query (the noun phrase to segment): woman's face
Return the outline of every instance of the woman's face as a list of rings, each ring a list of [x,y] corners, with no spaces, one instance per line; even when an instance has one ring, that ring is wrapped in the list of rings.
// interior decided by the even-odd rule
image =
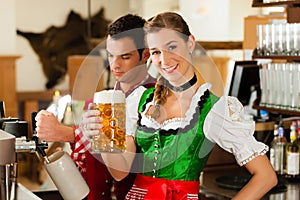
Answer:
[[[148,33],[146,37],[150,52],[150,58],[152,59],[152,63],[158,68],[159,73],[173,84],[176,85],[180,85],[186,82],[193,75],[194,71],[193,67],[191,63],[191,57],[190,52],[192,52],[194,47],[194,40],[193,36],[190,36],[188,41],[186,41],[180,36],[178,32],[168,29],[161,29],[160,31],[152,33]]]

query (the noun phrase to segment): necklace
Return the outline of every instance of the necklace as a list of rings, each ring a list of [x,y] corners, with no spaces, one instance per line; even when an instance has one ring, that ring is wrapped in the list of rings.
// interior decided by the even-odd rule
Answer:
[[[197,77],[195,73],[194,76],[187,82],[180,86],[172,86],[174,85],[170,84],[168,80],[166,80],[166,87],[167,87],[173,91],[176,92],[181,92],[186,90],[193,86],[197,81]]]

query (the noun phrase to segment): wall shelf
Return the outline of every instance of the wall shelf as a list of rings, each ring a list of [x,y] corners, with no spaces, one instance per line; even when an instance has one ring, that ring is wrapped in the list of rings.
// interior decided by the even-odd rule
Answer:
[[[265,110],[272,113],[277,113],[287,115],[296,116],[300,116],[300,111],[289,110],[285,109],[281,109],[270,107],[265,106],[253,105],[253,108],[259,110]]]
[[[300,22],[300,14],[299,16],[300,10],[300,0],[288,1],[284,1],[268,3],[263,3],[262,0],[253,0],[252,5],[252,7],[273,7],[277,6],[280,7],[284,7],[286,8],[287,18],[288,23],[296,23]]]
[[[300,56],[261,56],[253,54],[252,58],[255,59],[267,59],[282,60],[286,60],[290,61],[299,62],[300,60]]]
[[[252,7],[268,7],[277,6],[284,7],[286,8],[287,16],[287,22],[290,23],[300,23],[300,0],[288,1],[284,1],[268,3],[263,3],[262,0],[253,0],[252,5]],[[272,113],[276,113],[285,115],[296,116],[300,116],[300,111],[298,110],[282,109],[266,106],[261,106],[259,105],[259,101],[258,99],[253,103],[253,108],[259,110],[265,110]],[[257,53],[256,48],[253,52],[252,58],[255,59],[266,59],[281,60],[285,60],[288,62],[299,62],[300,60],[300,56],[258,56]]]
[[[264,3],[258,0],[253,0],[252,7],[272,7],[279,6],[284,7],[284,6],[288,7],[291,6],[295,6],[300,5],[300,0],[288,1],[272,2],[268,3]]]

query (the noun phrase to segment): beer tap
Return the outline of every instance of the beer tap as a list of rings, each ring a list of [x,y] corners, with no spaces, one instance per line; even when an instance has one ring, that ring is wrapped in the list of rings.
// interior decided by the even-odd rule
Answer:
[[[15,149],[17,153],[20,152],[26,152],[33,153],[37,153],[38,157],[40,153],[47,163],[48,161],[48,159],[44,150],[48,148],[48,143],[44,141],[42,141],[38,138],[35,128],[36,130],[36,123],[35,118],[37,114],[37,112],[33,112],[31,113],[32,131],[33,135],[30,141],[26,137],[22,137],[16,138],[16,142]]]

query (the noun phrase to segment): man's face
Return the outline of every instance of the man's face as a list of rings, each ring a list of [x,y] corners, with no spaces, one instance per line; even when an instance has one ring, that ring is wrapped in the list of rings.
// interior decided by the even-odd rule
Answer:
[[[106,48],[108,55],[108,60],[110,65],[110,69],[112,73],[117,81],[121,79],[122,76],[129,71],[137,66],[138,66],[145,63],[145,62],[144,58],[140,59],[140,57],[133,40],[129,37],[125,37],[120,39],[113,39],[109,36],[108,36],[106,44]]]

